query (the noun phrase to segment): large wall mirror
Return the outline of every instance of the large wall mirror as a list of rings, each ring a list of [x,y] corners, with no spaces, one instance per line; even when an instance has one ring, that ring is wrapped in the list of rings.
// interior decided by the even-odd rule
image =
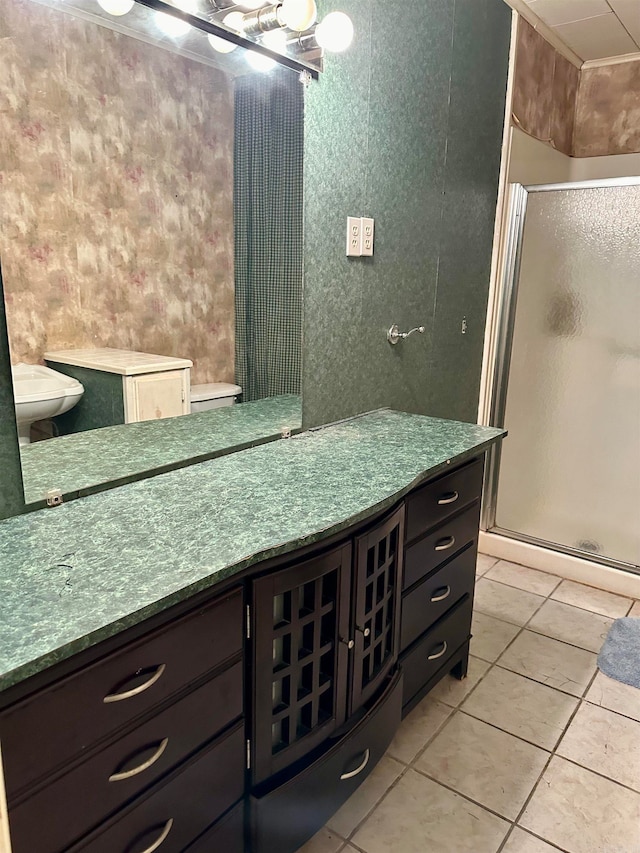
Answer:
[[[243,50],[214,51],[206,33],[190,33],[187,42],[163,31],[155,33],[94,14],[88,0],[69,13],[66,4],[3,0],[0,12],[0,258],[15,392],[26,503],[40,502],[51,489],[70,495],[251,445],[299,427],[302,290],[302,173],[304,89],[297,71],[267,65],[254,72],[239,57]],[[142,6],[134,11],[141,19],[158,13]]]

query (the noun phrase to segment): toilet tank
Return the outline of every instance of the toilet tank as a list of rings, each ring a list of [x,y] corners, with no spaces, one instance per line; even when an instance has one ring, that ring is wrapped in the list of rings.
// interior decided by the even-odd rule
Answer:
[[[191,413],[204,411],[232,405],[236,402],[236,398],[240,395],[242,391],[241,387],[233,384],[225,383],[208,383],[210,384],[192,385],[190,390],[191,394]]]

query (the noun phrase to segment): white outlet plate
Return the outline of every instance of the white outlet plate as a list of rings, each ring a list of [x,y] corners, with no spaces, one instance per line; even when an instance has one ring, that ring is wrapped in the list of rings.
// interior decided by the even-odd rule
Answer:
[[[357,217],[347,217],[346,253],[348,257],[360,257],[362,253],[362,246],[361,242],[362,236],[362,229],[361,218]]]
[[[375,226],[374,219],[365,217],[361,218],[361,232],[362,236],[361,241],[361,256],[373,256],[374,252],[374,232]]]

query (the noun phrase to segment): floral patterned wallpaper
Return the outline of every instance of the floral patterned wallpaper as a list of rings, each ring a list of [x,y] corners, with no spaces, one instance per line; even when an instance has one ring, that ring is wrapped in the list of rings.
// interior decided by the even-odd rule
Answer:
[[[5,290],[12,362],[40,362],[45,349],[109,346],[192,358],[192,382],[234,381],[233,190],[233,84],[222,72],[27,0],[3,0],[0,9],[0,254]]]

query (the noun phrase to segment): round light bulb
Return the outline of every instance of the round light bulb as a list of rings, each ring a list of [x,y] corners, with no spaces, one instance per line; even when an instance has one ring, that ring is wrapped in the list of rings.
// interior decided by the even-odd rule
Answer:
[[[283,0],[282,4],[279,8],[277,14],[280,23],[293,31],[302,32],[312,27],[316,20],[317,16],[317,8],[315,0]]]
[[[214,50],[222,54],[227,54],[236,50],[237,46],[223,38],[209,33],[207,36],[209,43]]]
[[[225,16],[222,22],[225,27],[238,33],[242,32],[244,24],[244,17],[242,13],[238,11],[234,11]]]
[[[135,4],[135,0],[97,0],[98,4],[104,11],[113,16],[121,16],[126,14],[132,9]]]
[[[351,45],[354,35],[354,26],[349,16],[342,12],[332,12],[325,17],[316,28],[315,35],[316,41],[320,46],[330,52],[343,52]]]
[[[166,13],[156,11],[155,16],[156,26],[166,35],[173,38],[177,38],[186,34],[190,29],[190,25],[184,21],[177,19]],[[171,4],[184,11],[194,15],[198,10],[198,4],[197,0],[180,0],[180,2]]]
[[[286,53],[287,43],[287,38],[286,33],[281,29],[276,30],[272,30],[265,33],[262,40],[265,46],[279,53]]]
[[[262,72],[267,72],[272,70],[276,65],[275,61],[251,50],[247,50],[246,54],[247,62],[256,70]]]

